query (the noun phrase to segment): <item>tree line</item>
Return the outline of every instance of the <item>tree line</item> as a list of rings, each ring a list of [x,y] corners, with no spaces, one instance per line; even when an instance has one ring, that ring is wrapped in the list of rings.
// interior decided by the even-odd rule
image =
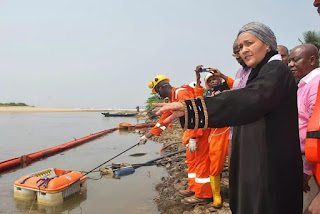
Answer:
[[[0,106],[30,106],[24,103],[17,103],[12,102],[8,103],[0,103]]]

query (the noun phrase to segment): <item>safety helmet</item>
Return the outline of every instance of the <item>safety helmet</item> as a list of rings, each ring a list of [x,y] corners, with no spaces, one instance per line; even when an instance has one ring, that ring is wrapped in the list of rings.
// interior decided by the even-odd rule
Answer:
[[[152,93],[156,93],[155,88],[157,85],[159,83],[164,80],[168,80],[166,81],[170,82],[170,79],[167,77],[163,75],[157,75],[153,80],[148,83],[148,86],[151,90],[152,88]]]
[[[195,88],[196,84],[196,82],[194,81],[190,83],[189,86],[193,88]]]

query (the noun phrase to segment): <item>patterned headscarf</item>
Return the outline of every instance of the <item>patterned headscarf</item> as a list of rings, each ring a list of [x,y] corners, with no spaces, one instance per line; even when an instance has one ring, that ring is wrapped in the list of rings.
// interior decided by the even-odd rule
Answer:
[[[277,43],[276,38],[272,30],[267,26],[261,23],[257,22],[250,22],[242,27],[239,32],[238,35],[238,36],[243,33],[246,32],[254,35],[255,36],[263,42],[268,45],[270,45],[271,50],[277,50]]]

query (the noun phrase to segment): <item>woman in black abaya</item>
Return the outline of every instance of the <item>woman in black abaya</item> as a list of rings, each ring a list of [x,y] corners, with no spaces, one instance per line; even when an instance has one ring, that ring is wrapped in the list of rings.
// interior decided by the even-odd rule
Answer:
[[[240,55],[245,62],[252,70],[245,88],[237,90],[224,92],[211,98],[199,98],[176,103],[154,105],[161,107],[159,114],[169,110],[173,112],[166,122],[179,117],[184,128],[193,129],[210,127],[214,128],[230,126],[234,127],[232,143],[232,156],[230,162],[230,207],[233,213],[238,214],[302,214],[302,165],[300,145],[298,135],[298,123],[296,94],[297,86],[289,68],[281,61],[281,57],[276,50],[277,45],[275,36],[269,27],[261,23],[253,22],[242,27],[238,35],[238,42],[240,50]]]

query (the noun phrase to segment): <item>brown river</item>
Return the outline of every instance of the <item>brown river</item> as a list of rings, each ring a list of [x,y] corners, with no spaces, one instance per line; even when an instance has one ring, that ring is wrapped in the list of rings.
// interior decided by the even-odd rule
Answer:
[[[87,179],[87,194],[78,194],[66,199],[62,205],[56,206],[45,206],[30,202],[16,200],[13,196],[13,183],[22,176],[48,168],[56,168],[79,171],[89,171],[102,163],[134,145],[138,142],[139,137],[138,133],[120,133],[116,131],[80,146],[36,162],[24,168],[0,175],[0,213],[97,213],[122,213],[126,214],[145,213],[159,213],[153,199],[158,195],[154,188],[163,176],[167,176],[165,169],[161,167],[151,166],[140,167],[132,174],[119,179],[103,178],[97,180]],[[0,162],[71,141],[75,138],[83,137],[97,132],[115,127],[121,122],[140,123],[134,118],[107,118],[97,112],[80,112],[78,113],[0,113]],[[150,140],[146,145],[135,147],[110,162],[110,163],[143,163],[160,156],[161,145]],[[93,178],[100,178],[100,173],[92,173],[87,176]],[[136,157],[130,155],[137,153],[146,153],[145,155]]]

